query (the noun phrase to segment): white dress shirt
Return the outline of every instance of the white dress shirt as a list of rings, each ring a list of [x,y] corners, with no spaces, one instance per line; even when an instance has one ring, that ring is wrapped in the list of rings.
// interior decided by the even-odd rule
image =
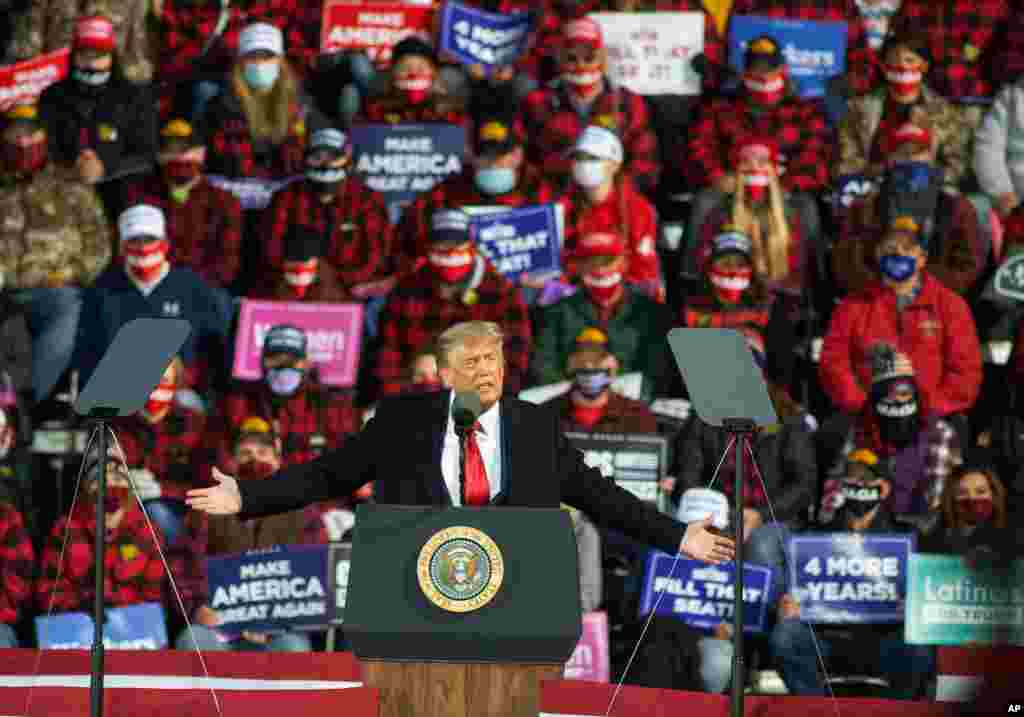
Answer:
[[[482,428],[475,435],[490,486],[490,496],[492,500],[501,492],[501,465],[500,400],[479,416],[478,422]],[[460,458],[459,441],[451,414],[451,404],[456,393],[452,390],[449,407],[449,415],[444,440],[441,462],[442,474],[454,506],[462,506],[462,500],[460,478]]]

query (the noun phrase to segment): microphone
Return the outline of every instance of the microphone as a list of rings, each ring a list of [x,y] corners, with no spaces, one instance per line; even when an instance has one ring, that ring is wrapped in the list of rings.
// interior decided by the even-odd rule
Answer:
[[[452,406],[452,417],[456,431],[460,436],[476,422],[483,409],[479,396],[475,391],[465,391],[456,393]]]

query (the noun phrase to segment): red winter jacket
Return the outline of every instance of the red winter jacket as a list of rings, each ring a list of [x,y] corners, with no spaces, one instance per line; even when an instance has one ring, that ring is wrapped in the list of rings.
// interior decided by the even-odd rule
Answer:
[[[834,312],[825,338],[819,365],[819,375],[823,388],[839,409],[848,413],[859,413],[866,403],[871,382],[871,349],[879,342],[887,343],[908,356],[913,366],[922,404],[922,415],[944,416],[965,411],[973,405],[979,393],[982,376],[982,358],[974,321],[965,301],[925,271],[919,295],[901,312],[896,311],[896,293],[877,282],[863,291],[843,299]]]

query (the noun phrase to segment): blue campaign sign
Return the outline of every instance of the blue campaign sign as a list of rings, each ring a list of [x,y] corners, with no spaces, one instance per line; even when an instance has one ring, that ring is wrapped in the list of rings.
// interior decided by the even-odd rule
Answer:
[[[491,13],[448,0],[442,9],[440,37],[441,42],[440,49],[451,54],[461,63],[467,65],[479,64],[488,67],[514,64],[525,51],[530,38],[532,22],[530,12],[520,12],[508,14]]]
[[[510,279],[514,280],[526,273],[533,274],[558,273],[560,266],[561,241],[555,204],[545,204],[471,216],[470,231],[481,254],[493,264],[498,272]]]
[[[327,545],[303,545],[299,546],[281,546],[239,554],[207,558],[207,565],[210,606],[216,611],[220,619],[219,631],[235,637],[243,631],[264,632],[278,632],[286,630],[318,630],[328,626]]]
[[[104,644],[107,649],[150,650],[164,649],[169,645],[163,608],[159,603],[143,603],[137,605],[107,608],[103,636]],[[38,643],[41,649],[90,649],[93,641],[94,624],[91,615],[77,612],[37,617],[35,621]]]
[[[904,620],[908,556],[914,551],[914,535],[868,535],[853,533],[832,533],[830,534],[792,536],[787,547],[792,591],[800,603],[802,620],[818,623],[852,624],[875,623],[898,623]]]
[[[698,561],[680,558],[673,573],[672,566],[676,556],[652,550],[648,557],[641,597],[640,616],[647,615],[653,610],[661,592],[666,593],[657,608],[657,614],[675,617],[696,628],[711,630],[723,622],[731,624],[733,617],[734,576],[735,564],[729,562],[714,567]],[[771,583],[772,569],[748,564],[744,564],[744,633],[759,633],[764,631],[768,606],[767,598]]]
[[[370,124],[353,126],[350,134],[356,171],[372,189],[383,195],[394,223],[402,211],[419,193],[430,190],[435,184],[452,174],[461,172],[466,148],[466,136],[464,127],[448,124]]]
[[[748,42],[763,35],[771,36],[782,49],[790,77],[793,81],[801,97],[823,97],[827,78],[845,73],[846,61],[847,26],[844,22],[789,20],[750,15],[735,15],[730,19],[729,64],[738,70],[743,70],[743,55]]]

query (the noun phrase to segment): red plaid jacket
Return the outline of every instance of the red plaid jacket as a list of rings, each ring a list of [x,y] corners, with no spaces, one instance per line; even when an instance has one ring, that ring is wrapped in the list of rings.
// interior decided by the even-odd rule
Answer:
[[[163,420],[155,424],[150,424],[140,416],[132,416],[119,420],[117,426],[119,441],[124,451],[127,465],[131,468],[144,468],[152,472],[161,485],[162,498],[174,498],[184,500],[185,491],[197,485],[197,477],[206,478],[204,471],[207,457],[205,447],[207,419],[204,414],[174,404]]]
[[[41,571],[35,590],[37,607],[44,612],[49,608],[52,591],[54,611],[75,611],[88,609],[95,599],[93,566],[94,514],[85,497],[80,495],[80,501],[71,515],[60,518],[54,525],[42,552]],[[165,575],[156,544],[138,504],[132,504],[126,511],[116,530],[108,532],[105,559],[106,578],[104,592],[106,605],[117,606],[160,601],[163,594]],[[59,564],[65,531],[69,533],[62,570]]]
[[[328,204],[323,204],[305,181],[296,182],[274,195],[270,213],[265,214],[268,227],[264,233],[263,246],[264,265],[273,278],[279,276],[284,264],[289,233],[297,229],[303,229],[325,237],[323,258],[332,264],[339,284],[345,289],[383,277],[386,270],[386,258],[390,250],[392,230],[382,196],[368,188],[360,179],[350,176],[339,189],[336,198]]]
[[[869,91],[873,85],[877,75],[875,53],[869,46],[862,16],[853,0],[736,0],[732,7],[731,15],[754,15],[793,20],[824,21],[843,22],[847,24],[847,66],[846,75],[854,93],[859,94]]]
[[[220,14],[220,3],[198,3],[185,0],[165,0],[158,20],[161,38],[158,62],[158,76],[161,80],[175,84],[194,79],[196,72],[224,73],[230,68],[237,55],[239,34],[248,23],[259,21],[273,24],[284,32],[286,54],[300,72],[310,69],[319,51],[319,35],[322,7],[321,3],[310,3],[299,0],[250,0],[244,4],[230,3],[229,25],[205,57],[200,60],[199,55],[215,27]]]
[[[7,624],[14,624],[21,615],[21,609],[31,606],[32,591],[35,569],[35,553],[20,513],[10,504],[0,503],[0,559],[2,566],[0,573],[0,622]]]
[[[955,101],[970,97],[991,97],[1002,80],[1010,78],[1015,62],[1012,58],[1022,52],[1020,41],[1024,35],[1019,8],[1015,11],[1009,0],[905,0],[893,20],[890,33],[908,33],[928,38],[932,58],[927,80],[928,86],[948,99]],[[1007,48],[1010,53],[1009,62],[1006,54]],[[1008,63],[1010,72],[1003,69]],[[1010,40],[1004,39],[1004,30]],[[1017,68],[1024,69],[1023,62]]]
[[[579,115],[574,108],[566,91],[558,85],[550,89],[540,89],[529,94],[523,103],[523,119],[528,136],[527,155],[529,160],[539,166],[554,180],[567,184],[571,175],[571,160],[565,155],[573,146],[579,134],[589,122],[612,125],[621,138],[625,154],[624,171],[643,192],[652,192],[657,185],[661,168],[656,137],[650,126],[650,117],[644,98],[626,89],[617,87],[605,90],[595,101],[588,119]]]
[[[320,386],[306,388],[285,401],[275,401],[264,383],[251,383],[247,385],[240,384],[223,398],[220,412],[221,426],[215,434],[217,465],[234,470],[233,447],[237,431],[247,417],[258,416],[269,422],[282,443],[284,466],[310,462],[326,450],[339,447],[346,437],[360,429],[360,416],[350,393],[333,390]]]
[[[235,279],[239,270],[242,239],[242,214],[238,199],[232,194],[212,185],[202,177],[192,189],[185,204],[178,204],[169,197],[166,185],[158,174],[153,174],[139,182],[129,185],[126,194],[128,204],[145,203],[160,207],[164,212],[170,244],[170,259],[174,264],[190,268],[211,284],[228,287]]]
[[[823,114],[814,103],[789,98],[770,110],[755,116],[742,97],[713,99],[705,106],[693,129],[690,144],[692,182],[693,186],[708,186],[733,170],[731,159],[733,148],[742,140],[752,135],[774,138],[779,145],[780,163],[786,168],[780,180],[788,191],[817,192],[827,184],[833,144]]]
[[[505,334],[506,389],[515,392],[521,388],[529,366],[532,332],[528,311],[518,289],[488,264],[482,282],[475,290],[475,298],[447,300],[437,295],[436,280],[430,266],[425,266],[399,283],[389,297],[380,319],[380,345],[375,372],[384,395],[398,394],[406,383],[406,373],[410,359],[416,351],[455,323],[473,320],[491,321],[501,325]]]
[[[512,208],[554,202],[556,197],[555,189],[536,168],[525,164],[518,186],[514,191],[499,197],[493,197],[482,194],[475,186],[472,171],[468,169],[461,174],[450,177],[436,185],[429,191],[420,194],[404,211],[396,232],[392,261],[401,274],[413,272],[426,256],[430,241],[432,214],[439,209],[453,209],[468,206],[504,206]]]

